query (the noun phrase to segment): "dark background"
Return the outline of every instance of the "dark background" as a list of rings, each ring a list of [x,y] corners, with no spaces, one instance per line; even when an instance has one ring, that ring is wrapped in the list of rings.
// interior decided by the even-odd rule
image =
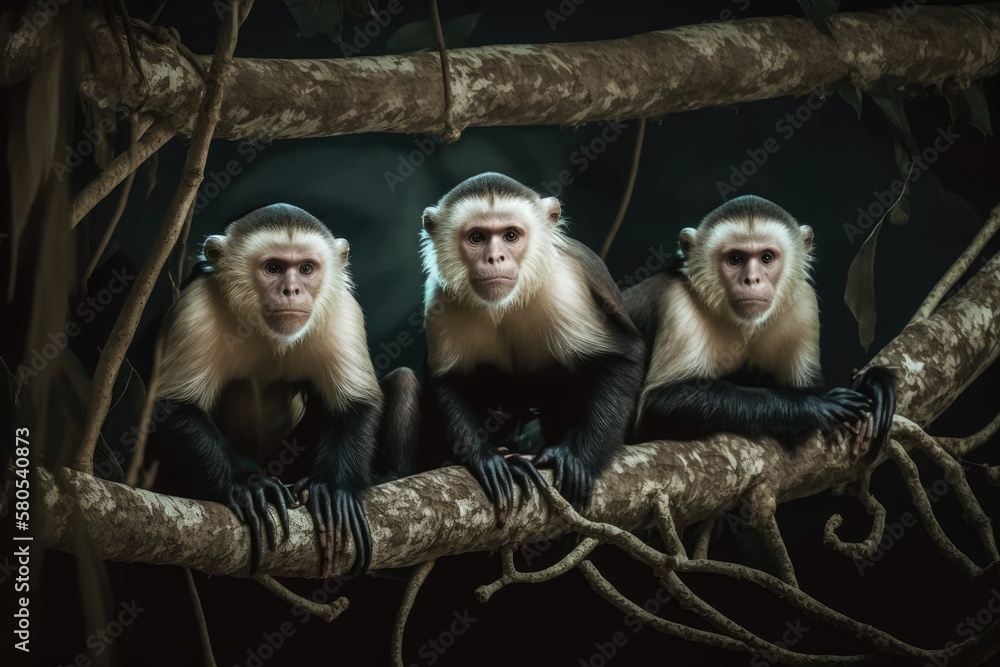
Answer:
[[[922,150],[948,128],[960,136],[911,186],[909,224],[881,231],[876,270],[878,325],[870,353],[859,345],[856,322],[842,300],[848,268],[864,237],[845,230],[900,177],[885,114],[866,96],[860,120],[845,101],[832,94],[790,138],[775,125],[807,101],[786,97],[729,108],[675,114],[648,124],[638,178],[627,216],[606,262],[620,284],[643,277],[647,261],[674,251],[677,233],[723,202],[718,186],[771,136],[781,147],[731,195],[753,193],[774,200],[816,231],[815,280],[821,303],[823,364],[829,384],[839,384],[902,329],[929,290],[967,245],[1000,196],[1000,155],[995,141],[967,123],[952,124],[946,100],[937,94],[906,103],[914,137]],[[637,123],[626,120],[620,134],[593,161],[581,161],[579,150],[599,136],[605,126],[468,128],[457,143],[447,145],[412,136],[383,134],[249,144],[214,141],[190,236],[189,250],[250,209],[282,200],[305,208],[349,240],[358,298],[366,314],[370,347],[379,372],[422,363],[424,342],[418,328],[422,283],[417,242],[421,212],[457,182],[480,171],[503,171],[541,192],[560,195],[572,235],[599,249],[617,209],[627,179]],[[767,661],[678,641],[637,625],[592,593],[577,571],[542,586],[510,586],[484,605],[474,601],[473,589],[499,576],[499,558],[483,553],[440,560],[416,603],[406,633],[406,664],[601,665],[620,630],[613,664],[763,664]],[[887,509],[887,523],[901,528],[871,564],[858,564],[821,546],[823,523],[834,512],[844,513],[843,539],[863,539],[871,522],[853,499],[826,494],[782,505],[777,513],[803,588],[832,607],[926,648],[964,639],[963,619],[984,609],[1000,588],[995,578],[972,582],[955,572],[929,543],[923,525],[903,526],[913,509],[899,473],[887,464],[874,475],[873,489]],[[218,665],[384,664],[402,583],[370,576],[355,582],[290,581],[305,596],[326,596],[333,588],[351,599],[351,608],[330,625],[295,613],[252,581],[197,576]],[[546,12],[560,12],[558,0],[542,2],[441,2],[443,19],[483,11],[467,45],[601,40],[720,19],[802,13],[797,2],[627,3],[584,1],[553,28]],[[200,665],[200,646],[181,572],[176,568],[108,563],[116,614],[132,600],[143,610],[112,645],[122,665]],[[796,651],[846,653],[862,649],[852,639],[749,587],[708,577],[690,577],[695,590],[765,639],[774,640],[801,621]],[[46,560],[40,634],[34,634],[37,664],[70,664],[86,646],[72,557],[51,553]],[[134,196],[114,241],[122,245],[90,283],[103,286],[114,268],[137,271],[172,199],[188,142],[176,138],[160,152],[156,187],[145,206]],[[240,34],[236,57],[341,57],[342,47],[324,37],[302,38],[290,13],[281,3],[258,1]],[[998,411],[996,368],[988,370],[931,429],[935,434],[966,435],[983,427]],[[212,52],[219,24],[209,2],[169,2],[157,23],[175,27],[194,53]],[[983,552],[939,469],[921,462],[922,475],[948,534],[979,563]],[[593,559],[636,602],[654,599],[659,584],[644,568],[606,546]],[[123,376],[104,435],[111,446],[127,454],[122,437],[136,422],[137,395]],[[398,26],[428,17],[427,3],[403,0],[404,11],[365,46],[349,24],[343,38],[366,55],[378,55]],[[119,297],[74,344],[85,361],[102,345],[124,298]],[[171,298],[165,281],[160,282],[131,355],[141,368],[147,340]],[[737,515],[730,515],[711,556],[726,560],[740,560]],[[1000,493],[973,467],[967,476],[989,515],[998,516]],[[441,654],[430,646],[464,611],[477,620]],[[388,184],[385,177],[422,146],[434,148],[402,183]],[[98,241],[117,200],[112,196],[95,209],[89,222],[93,243]],[[285,624],[294,629],[275,652],[259,649]],[[997,461],[997,439],[970,455],[972,461]],[[660,615],[705,627],[671,602]],[[158,2],[127,3],[134,16],[147,19]],[[841,11],[859,11],[886,6],[876,2],[842,2]],[[97,174],[92,166],[72,173],[78,188]],[[227,180],[222,175],[229,160],[237,160],[241,172]],[[558,193],[554,184],[565,169],[574,179]],[[995,109],[997,80],[983,82]],[[557,546],[531,566],[552,562]],[[136,192],[145,187],[146,167],[138,176]]]

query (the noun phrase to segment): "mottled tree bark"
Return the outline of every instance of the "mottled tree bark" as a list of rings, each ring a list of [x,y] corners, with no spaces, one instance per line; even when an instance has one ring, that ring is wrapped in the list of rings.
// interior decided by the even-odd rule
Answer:
[[[701,442],[660,442],[622,448],[598,486],[589,517],[631,530],[652,524],[659,498],[668,495],[678,528],[724,512],[758,489],[765,488],[781,502],[813,494],[861,476],[865,467],[851,463],[844,441],[831,446],[816,437],[792,455],[772,440],[752,441],[726,434]],[[511,543],[526,543],[566,531],[537,493],[501,530],[494,527],[494,512],[479,486],[465,469],[451,466],[372,488],[365,502],[374,540],[373,568],[411,565],[449,554],[494,550]],[[93,541],[106,559],[183,565],[216,574],[241,575],[248,569],[247,529],[222,505],[161,496],[66,470],[78,492],[84,523]],[[958,293],[926,319],[909,326],[872,361],[898,373],[897,412],[926,428],[1000,353],[1000,254],[985,265]],[[260,571],[280,576],[319,577],[319,560],[311,519],[304,509],[291,512],[291,538],[275,552],[264,552]],[[45,523],[38,536],[48,547],[70,551],[74,544],[67,497],[60,494],[49,472],[40,469],[34,507]],[[344,572],[354,558],[350,550],[336,563],[336,572]]]
[[[500,125],[575,125],[602,119],[657,118],[671,112],[734,104],[786,95],[800,95],[845,78],[864,90],[887,75],[897,84],[940,85],[952,79],[961,87],[975,80],[1000,73],[1000,11],[989,6],[913,7],[873,13],[837,14],[831,19],[836,42],[820,34],[808,20],[785,17],[750,19],[689,26],[601,42],[492,46],[449,51],[454,103],[450,117],[455,128]],[[228,139],[313,137],[370,132],[437,133],[444,131],[441,67],[436,53],[315,60],[236,59],[226,85],[227,93],[215,137]],[[148,81],[141,83],[134,69],[122,79],[119,52],[106,26],[97,28],[98,70],[85,73],[81,90],[103,106],[148,112],[169,120],[183,136],[191,135],[204,85],[197,68],[208,68],[209,56],[197,56],[193,64],[169,39],[158,41],[145,34],[139,35],[139,50]],[[30,73],[31,50],[41,48],[18,32],[0,52],[0,87]]]

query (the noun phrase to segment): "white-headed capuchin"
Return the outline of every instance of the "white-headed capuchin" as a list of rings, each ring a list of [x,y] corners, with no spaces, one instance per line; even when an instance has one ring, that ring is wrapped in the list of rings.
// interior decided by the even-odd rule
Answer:
[[[462,182],[423,213],[422,252],[425,271],[425,323],[428,345],[423,441],[447,443],[456,459],[470,469],[496,508],[498,524],[504,522],[512,510],[513,484],[529,495],[532,483],[545,484],[525,455],[534,455],[533,466],[553,468],[556,488],[578,508],[587,507],[595,482],[630,426],[642,380],[645,351],[641,336],[626,314],[619,291],[602,261],[586,246],[567,237],[558,199],[545,198],[508,176],[486,172]],[[526,442],[529,425],[540,427],[541,441]]]
[[[261,554],[261,522],[271,549],[275,548],[275,526],[267,505],[273,503],[286,538],[288,530],[287,503],[292,497],[282,482],[257,468],[273,456],[308,408],[319,413],[319,440],[311,450],[311,471],[292,489],[305,502],[317,526],[323,568],[332,564],[335,549],[343,548],[350,533],[357,551],[351,574],[367,570],[371,555],[370,529],[361,504],[362,493],[372,484],[377,437],[382,433],[379,451],[380,473],[392,477],[412,472],[419,414],[418,382],[408,370],[389,375],[379,385],[369,356],[362,312],[353,295],[348,268],[348,242],[336,237],[316,218],[297,207],[277,203],[254,211],[230,224],[223,235],[207,237],[204,254],[161,329],[162,357],[156,395],[159,413],[168,417],[155,431],[156,454],[188,481],[185,495],[226,504],[249,527],[251,538],[251,574],[257,570]]]
[[[889,434],[894,408],[893,378],[888,370],[876,367],[855,379],[852,389],[836,388],[824,392],[820,363],[818,302],[809,274],[814,232],[774,203],[755,196],[743,196],[730,200],[706,216],[697,229],[685,228],[680,233],[679,265],[623,292],[627,311],[646,339],[650,356],[633,439],[693,439],[724,431],[751,436],[770,435],[791,446],[817,431],[844,424],[856,433],[851,446],[853,456],[874,458]]]

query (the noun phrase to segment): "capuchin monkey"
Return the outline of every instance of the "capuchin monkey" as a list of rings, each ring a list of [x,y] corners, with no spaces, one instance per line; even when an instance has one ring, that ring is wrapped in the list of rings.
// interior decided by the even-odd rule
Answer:
[[[680,233],[679,265],[623,292],[623,299],[630,316],[644,336],[651,351],[634,434],[636,442],[660,438],[696,439],[722,431],[754,437],[769,434],[791,447],[818,430],[827,432],[839,422],[854,432],[851,445],[852,456],[874,458],[888,438],[894,410],[893,376],[887,369],[874,368],[854,379],[852,388],[835,388],[824,392],[820,366],[818,302],[809,274],[814,232],[771,201],[748,195],[730,200],[706,216],[697,229],[685,228]]]
[[[558,199],[545,198],[508,176],[486,172],[462,182],[423,213],[422,254],[425,273],[425,323],[428,345],[423,439],[432,445],[440,441],[450,446],[456,459],[469,468],[497,509],[497,524],[503,524],[511,513],[514,483],[528,496],[532,484],[546,485],[535,467],[552,467],[556,487],[576,508],[586,508],[597,480],[630,426],[642,380],[645,349],[639,333],[625,312],[620,294],[602,261],[586,246],[567,237]],[[528,436],[534,426],[541,438]]]
[[[276,527],[267,503],[274,504],[286,540],[288,535],[287,507],[293,498],[282,482],[257,468],[271,458],[308,409],[319,413],[319,438],[312,450],[311,470],[292,490],[307,506],[317,526],[322,568],[331,566],[336,551],[345,547],[350,532],[357,553],[350,574],[368,570],[372,548],[370,529],[361,504],[362,494],[373,482],[373,467],[379,430],[379,473],[390,478],[413,472],[419,410],[419,385],[413,373],[403,369],[378,382],[368,352],[362,311],[353,296],[348,268],[348,242],[336,237],[316,218],[295,206],[275,204],[254,211],[230,224],[224,234],[207,237],[203,256],[165,322],[161,334],[162,356],[156,392],[157,410],[168,417],[155,430],[157,452],[165,462],[186,477],[192,497],[226,504],[251,530],[251,575],[257,571],[261,554],[261,522],[271,549],[275,548]]]

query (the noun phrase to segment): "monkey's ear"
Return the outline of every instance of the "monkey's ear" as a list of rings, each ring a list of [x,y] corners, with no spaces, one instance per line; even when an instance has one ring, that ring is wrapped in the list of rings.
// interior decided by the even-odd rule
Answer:
[[[811,227],[807,225],[800,225],[800,230],[805,251],[810,252],[812,248],[814,237],[814,233]]]
[[[224,254],[226,245],[226,237],[221,235],[212,235],[206,239],[203,250],[206,260],[214,264],[220,260]]]
[[[347,240],[343,238],[335,238],[332,244],[335,257],[336,255],[342,262],[346,264],[349,253],[349,244]]]
[[[541,203],[546,214],[548,220],[552,225],[556,225],[559,221],[561,217],[561,205],[559,201],[555,196],[541,199]]]
[[[438,207],[431,206],[424,209],[422,216],[422,228],[429,233],[433,233],[435,231],[436,223],[436,219],[438,212]]]
[[[697,230],[694,228],[683,228],[679,235],[679,246],[682,253],[686,258],[694,247],[696,242],[697,234]]]

